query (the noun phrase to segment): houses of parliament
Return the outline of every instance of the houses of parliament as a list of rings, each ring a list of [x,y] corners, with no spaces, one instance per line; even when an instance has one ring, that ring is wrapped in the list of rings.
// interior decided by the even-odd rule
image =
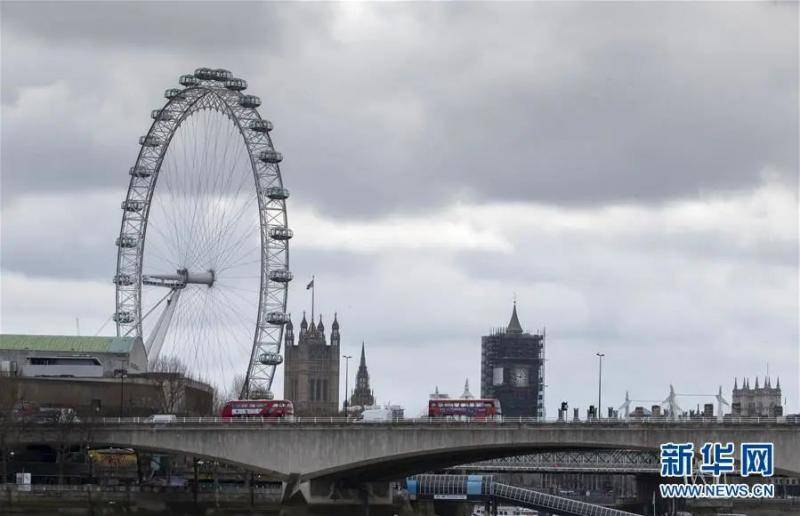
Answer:
[[[333,318],[329,339],[326,337],[324,324],[320,315],[318,323],[308,322],[304,312],[297,341],[295,340],[293,323],[289,321],[285,330],[284,397],[293,402],[296,416],[333,416],[338,414],[340,410],[339,392],[341,345],[340,327],[337,314]],[[374,397],[370,387],[364,347],[362,342],[361,356],[350,406],[366,407],[374,404]]]
[[[285,340],[284,396],[293,402],[296,416],[329,416],[337,414],[339,409],[339,384],[340,336],[338,319],[336,315],[331,326],[330,343],[326,337],[321,315],[317,324],[312,320],[309,325],[304,312],[297,341],[295,342],[293,325],[291,321],[286,325]]]

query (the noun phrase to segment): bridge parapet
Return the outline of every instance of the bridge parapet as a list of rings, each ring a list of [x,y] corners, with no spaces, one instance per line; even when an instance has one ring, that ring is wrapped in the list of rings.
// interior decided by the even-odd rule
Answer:
[[[696,449],[708,442],[766,442],[775,443],[776,471],[800,474],[800,425],[785,422],[755,423],[682,422],[642,423],[597,422],[584,424],[565,423],[491,422],[447,422],[359,423],[336,421],[323,423],[255,421],[193,422],[179,420],[169,424],[148,424],[132,421],[114,423],[109,421],[80,423],[68,431],[43,425],[29,425],[15,439],[27,442],[61,442],[65,439],[178,453],[227,461],[282,478],[294,475],[302,480],[325,477],[344,477],[370,479],[391,479],[467,463],[544,451],[614,449],[657,450],[663,442],[694,442]]]

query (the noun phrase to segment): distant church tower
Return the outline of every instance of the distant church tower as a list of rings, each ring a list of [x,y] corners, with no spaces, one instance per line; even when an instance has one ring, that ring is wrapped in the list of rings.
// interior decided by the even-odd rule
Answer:
[[[339,368],[340,346],[339,321],[335,315],[330,336],[330,343],[326,342],[325,330],[321,316],[317,325],[312,321],[308,323],[304,314],[301,322],[298,343],[294,343],[293,325],[289,321],[285,337],[284,388],[284,397],[293,402],[295,414],[299,416],[331,416],[338,414],[339,400]]]
[[[737,378],[735,381],[732,396],[732,406],[731,404],[732,415],[744,417],[778,417],[783,415],[782,394],[779,377],[776,386],[773,386],[769,377],[765,377],[763,387],[759,387],[758,377],[755,378],[755,387],[751,388],[750,383],[748,378],[744,378],[741,389],[738,387]]]
[[[364,343],[362,341],[362,347],[359,367],[356,376],[356,385],[350,400],[349,406],[359,406],[366,407],[374,405],[374,396],[369,384],[369,375],[366,363]]]

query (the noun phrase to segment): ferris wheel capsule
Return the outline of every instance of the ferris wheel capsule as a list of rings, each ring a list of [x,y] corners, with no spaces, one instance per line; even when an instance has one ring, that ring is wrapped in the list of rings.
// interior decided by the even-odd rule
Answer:
[[[241,91],[247,89],[247,83],[244,79],[236,78],[231,78],[233,79],[226,80],[224,84],[227,89],[235,91]]]
[[[133,280],[131,276],[127,274],[116,274],[113,279],[113,283],[119,286],[129,286],[133,284]]]
[[[124,324],[128,324],[133,322],[134,318],[132,313],[127,311],[122,311],[120,312],[116,312],[113,316],[113,320],[118,323]]]
[[[130,168],[129,174],[134,177],[141,178],[145,178],[149,177],[153,174],[153,170],[149,168],[142,166],[135,166]]]
[[[249,129],[256,132],[268,132],[273,130],[273,124],[269,120],[261,119],[258,119],[251,121],[249,125]]]
[[[185,74],[187,75],[183,75],[179,78],[179,82],[182,86],[189,87],[195,86],[201,83],[199,79],[193,75],[189,74]]]
[[[264,162],[271,164],[276,164],[281,162],[283,158],[281,153],[277,151],[271,150],[263,151],[259,154],[259,159]]]
[[[283,312],[269,312],[266,318],[268,323],[274,325],[280,326],[286,324],[289,320],[289,315]]]
[[[116,239],[116,246],[123,248],[132,248],[137,246],[138,242],[137,238],[132,236],[126,235],[122,235]]]
[[[281,226],[274,226],[269,228],[269,236],[276,240],[287,240],[291,239],[293,235],[293,231],[287,227]]]
[[[156,109],[151,112],[151,118],[158,121],[170,121],[175,118],[175,114],[171,110],[165,109]]]
[[[260,355],[259,358],[260,363],[264,365],[275,366],[280,365],[283,361],[283,357],[277,353],[265,352]]]
[[[151,135],[144,135],[146,136],[141,136],[139,140],[139,144],[146,147],[157,147],[162,144],[158,137]]]
[[[126,200],[122,202],[121,207],[124,210],[130,212],[141,212],[145,205],[145,202],[140,200]]]
[[[204,67],[202,68],[197,68],[194,73],[194,75],[197,79],[204,80],[216,80],[216,75],[214,70],[209,68]]]
[[[223,82],[228,80],[233,79],[233,73],[228,70],[222,68],[213,70],[214,80]]]
[[[185,99],[185,94],[184,90],[175,88],[171,88],[166,90],[164,96],[168,99]]]
[[[242,107],[249,108],[255,108],[261,105],[261,100],[258,96],[254,95],[244,95],[239,99],[239,103]]]
[[[273,200],[286,200],[289,196],[289,190],[282,187],[274,186],[266,189],[266,193],[268,197]]]
[[[276,269],[269,272],[269,276],[270,280],[283,283],[287,283],[293,279],[293,275],[290,270],[282,269]]]

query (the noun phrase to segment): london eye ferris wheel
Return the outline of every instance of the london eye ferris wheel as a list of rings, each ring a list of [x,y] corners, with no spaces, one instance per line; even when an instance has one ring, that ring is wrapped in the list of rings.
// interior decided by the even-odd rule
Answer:
[[[142,337],[151,365],[163,356],[176,356],[190,367],[193,373],[208,381],[225,382],[247,365],[245,382],[241,394],[242,398],[269,398],[276,368],[281,362],[280,347],[284,325],[289,319],[286,310],[288,283],[293,279],[289,267],[289,241],[293,234],[287,225],[286,202],[290,192],[283,186],[279,165],[283,156],[275,150],[270,135],[273,125],[259,114],[260,97],[243,93],[248,83],[223,69],[198,68],[193,74],[180,76],[181,88],[166,89],[166,105],[151,112],[153,121],[147,134],[141,137],[138,157],[130,172],[129,188],[121,206],[122,218],[117,248],[115,323],[118,336]]]

